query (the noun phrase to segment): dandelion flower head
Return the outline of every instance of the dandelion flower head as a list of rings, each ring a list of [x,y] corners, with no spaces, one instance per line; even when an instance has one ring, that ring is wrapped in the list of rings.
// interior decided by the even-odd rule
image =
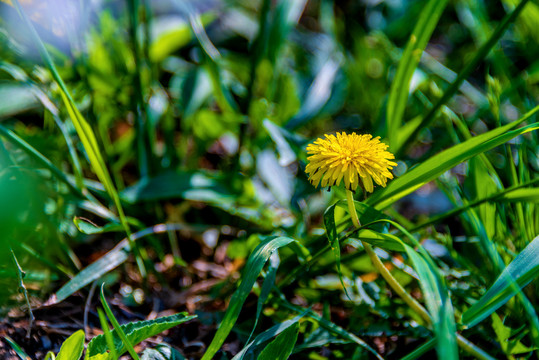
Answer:
[[[354,132],[350,135],[343,132],[335,135],[326,134],[324,138],[319,138],[306,148],[308,155],[308,163],[305,170],[309,177],[309,181],[316,187],[321,183],[321,187],[332,186],[338,186],[343,179],[347,189],[355,191],[359,185],[360,178],[365,190],[372,193],[374,189],[373,180],[377,184],[385,187],[388,179],[392,179],[394,175],[389,171],[398,164],[390,160],[394,159],[394,155],[386,150],[389,146],[379,141],[379,137],[372,138],[370,134],[358,135]]]

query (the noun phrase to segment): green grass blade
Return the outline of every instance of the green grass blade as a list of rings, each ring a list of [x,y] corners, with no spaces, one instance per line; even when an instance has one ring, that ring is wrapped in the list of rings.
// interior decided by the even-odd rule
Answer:
[[[412,352],[401,359],[402,360],[414,360],[419,358],[436,346],[436,338],[432,338]]]
[[[372,348],[364,341],[358,337],[354,334],[346,330],[332,322],[320,316],[316,313],[310,309],[305,309],[299,306],[289,303],[284,297],[281,292],[281,295],[278,299],[278,304],[285,308],[287,308],[298,313],[306,312],[307,316],[315,321],[323,328],[332,333],[336,334],[344,339],[348,340],[352,342],[365,349],[374,355],[378,360],[383,360],[383,358]]]
[[[404,112],[409,94],[410,83],[414,72],[418,65],[422,54],[447,4],[448,0],[429,0],[422,11],[418,20],[415,26],[399,63],[393,83],[390,90],[387,106],[386,116],[387,132],[391,152],[397,144],[397,134],[399,133]]]
[[[257,303],[257,306],[254,325],[248,340],[247,341],[248,344],[255,331],[261,314],[264,306],[274,286],[278,267],[280,263],[280,260],[277,253],[273,253],[269,260],[269,267],[265,277],[263,283]],[[293,243],[289,244],[292,245]]]
[[[465,141],[435,155],[412,169],[400,177],[389,183],[387,187],[376,192],[366,200],[366,204],[373,206],[377,209],[384,209],[396,201],[416,190],[426,183],[436,178],[444,172],[476,155],[480,154],[504,143],[519,135],[535,130],[539,128],[539,123],[535,123],[521,128],[514,129],[520,124],[539,111],[539,106],[537,106],[520,119],[514,122],[479,135]]]
[[[131,239],[131,232],[122,207],[118,193],[113,183],[100,151],[96,138],[90,126],[78,109],[67,87],[58,72],[53,61],[40,37],[26,14],[22,8],[18,0],[14,0],[14,4],[21,17],[29,30],[36,45],[42,57],[50,71],[54,79],[59,86],[62,99],[78,135],[86,152],[92,168],[116,206],[120,220],[129,240]],[[137,256],[137,261],[140,270],[143,276],[146,274],[140,256]]]
[[[287,360],[291,354],[294,348],[294,346],[297,340],[299,328],[299,323],[296,323],[290,327],[277,336],[277,338],[270,343],[260,354],[258,358],[260,360]]]
[[[7,140],[22,150],[28,155],[40,164],[49,170],[55,177],[66,185],[72,193],[82,199],[87,198],[83,194],[68,177],[49,160],[33,147],[24,140],[17,135],[12,131],[6,128],[2,125],[0,125],[0,134]]]
[[[507,14],[497,27],[489,38],[477,51],[472,59],[467,64],[463,70],[459,74],[455,80],[447,89],[442,96],[428,112],[423,118],[416,128],[405,138],[401,141],[398,142],[399,147],[393,152],[399,152],[403,146],[407,144],[409,140],[413,140],[423,128],[427,127],[435,118],[440,108],[450,100],[451,98],[458,90],[463,81],[474,71],[480,62],[485,58],[500,39],[507,29],[510,24],[514,21],[524,8],[529,0],[522,0],[516,8],[509,14]]]
[[[469,209],[486,202],[492,201],[501,202],[526,201],[535,202],[537,194],[536,188],[526,188],[539,182],[539,178],[533,180],[514,186],[498,192],[487,197],[475,200],[470,202],[464,206],[458,207],[439,215],[433,216],[426,221],[417,225],[408,231],[412,233],[424,227],[438,222],[449,217],[456,216],[468,210]]]
[[[304,317],[308,313],[305,311],[297,316],[289,320],[285,321],[270,328],[266,330],[257,336],[253,341],[248,344],[239,352],[234,356],[232,360],[242,360],[247,353],[253,348],[267,341],[273,337],[282,333],[291,327],[299,323],[299,320]]]
[[[31,359],[17,343],[12,339],[8,336],[3,336],[3,340],[4,338],[6,341],[11,347],[17,355],[22,360],[29,360]]]
[[[112,324],[116,332],[122,341],[124,346],[127,350],[134,360],[139,360],[139,358],[133,347],[133,346],[118,322],[111,310],[105,298],[104,293],[104,282],[101,287],[100,299],[105,311],[108,318]]]
[[[104,337],[109,351],[108,356],[113,360],[118,360],[118,355],[116,351],[116,347],[115,347],[112,334],[110,330],[108,322],[106,316],[101,308],[97,308],[101,329],[102,327]],[[90,358],[89,351],[87,351],[86,358]]]
[[[462,321],[468,328],[474,326],[489,316],[511,298],[518,293],[520,287],[520,290],[539,275],[539,235],[507,266],[495,282],[486,293],[463,314]]]
[[[232,329],[238,317],[242,307],[258,276],[264,265],[270,257],[272,253],[281,247],[288,245],[295,240],[288,237],[277,237],[265,240],[261,242],[249,257],[244,270],[241,283],[238,288],[234,293],[230,301],[229,306],[213,339],[202,359],[207,360],[212,359],[224,342]]]

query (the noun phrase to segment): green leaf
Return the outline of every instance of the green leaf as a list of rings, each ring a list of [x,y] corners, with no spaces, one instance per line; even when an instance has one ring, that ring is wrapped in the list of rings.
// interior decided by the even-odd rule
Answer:
[[[462,322],[465,326],[470,327],[474,326],[486,318],[503,305],[521,289],[539,275],[539,235],[506,267],[495,282],[487,292],[462,315]]]
[[[351,237],[344,241],[348,243],[357,248],[361,248],[361,244],[356,240],[364,241],[374,246],[390,251],[404,252],[406,251],[401,242],[398,238],[391,234],[381,233],[373,230],[367,229],[361,229],[350,236]]]
[[[403,244],[407,253],[411,260],[420,280],[420,284],[426,304],[432,319],[432,322],[437,341],[437,352],[439,358],[448,359],[458,359],[458,351],[456,337],[456,327],[453,308],[450,300],[448,291],[437,269],[432,267],[430,263],[427,261],[410,246]]]
[[[447,0],[430,0],[425,5],[414,28],[403,54],[400,60],[393,83],[391,87],[387,105],[386,121],[387,125],[389,144],[392,151],[397,147],[397,136],[400,131],[402,119],[409,94],[409,90],[412,76],[420,60],[422,54],[435,28],[437,23],[447,4]]]
[[[474,71],[482,60],[485,59],[491,50],[498,42],[509,26],[519,15],[529,0],[522,0],[518,5],[511,13],[507,14],[492,33],[488,39],[475,53],[472,59],[466,62],[466,65],[456,78],[447,89],[442,96],[427,113],[413,131],[409,132],[397,145],[401,147],[411,139],[414,139],[420,131],[422,129],[426,127],[436,118],[439,109],[451,99],[451,98],[458,90],[463,81]],[[398,149],[394,149],[394,153],[398,151]]]
[[[384,209],[403,197],[411,193],[430,181],[435,179],[446,171],[478,154],[485,152],[510,140],[515,137],[539,128],[539,123],[535,123],[521,128],[513,129],[539,111],[539,105],[520,119],[514,122],[474,137],[439,153],[413,168],[403,175],[389,183],[387,187],[376,192],[366,200],[366,204],[373,206],[377,209]]]
[[[275,336],[280,334],[288,329],[293,326],[297,325],[300,319],[306,315],[308,311],[303,311],[302,313],[295,317],[289,320],[285,321],[270,328],[258,335],[253,341],[248,344],[239,352],[234,356],[232,360],[242,360],[245,356],[250,350],[267,341]]]
[[[297,340],[299,328],[299,323],[295,323],[295,324],[287,329],[277,336],[277,338],[270,343],[260,354],[258,358],[260,360],[287,360],[292,352],[295,344]]]
[[[80,217],[74,217],[73,221],[78,230],[83,233],[89,235],[94,234],[98,234],[106,232],[115,232],[123,230],[122,224],[112,223],[107,224],[101,227],[94,224],[87,219]]]
[[[223,319],[212,341],[202,359],[207,360],[212,359],[224,342],[232,329],[238,317],[242,307],[258,276],[264,265],[270,257],[273,252],[280,248],[289,244],[295,240],[288,237],[277,237],[264,240],[260,243],[249,257],[244,270],[241,283],[238,288],[233,294]]]
[[[85,335],[84,330],[79,330],[74,333],[64,341],[58,354],[55,360],[78,360],[81,356],[84,349]]]
[[[492,320],[492,325],[503,352],[507,355],[521,354],[530,352],[536,349],[528,347],[521,343],[519,339],[510,340],[513,330],[509,327],[504,325],[502,320],[497,314],[492,314],[491,318]]]
[[[496,199],[496,201],[514,202],[535,203],[539,203],[539,188],[523,188],[517,189],[506,193],[502,196]]]
[[[85,150],[91,165],[95,173],[104,186],[107,192],[113,201],[117,209],[120,220],[129,240],[131,241],[131,235],[128,223],[126,219],[120,199],[104,161],[96,138],[90,125],[82,115],[78,109],[67,87],[58,72],[50,55],[36,30],[21,6],[18,0],[14,0],[14,4],[28,29],[29,29],[33,39],[45,63],[59,87],[61,96],[70,118]],[[144,275],[145,271],[138,256],[137,257],[141,273]]]
[[[158,318],[153,320],[134,322],[120,326],[123,331],[133,346],[148,338],[152,337],[166,330],[193,319],[197,316],[188,316],[187,313],[179,313],[174,315]],[[88,345],[87,352],[89,359],[93,360],[97,359],[97,356],[107,353],[108,348],[105,337],[104,335],[98,335],[92,339]],[[115,348],[119,356],[127,351],[127,350],[116,330],[112,330]]]

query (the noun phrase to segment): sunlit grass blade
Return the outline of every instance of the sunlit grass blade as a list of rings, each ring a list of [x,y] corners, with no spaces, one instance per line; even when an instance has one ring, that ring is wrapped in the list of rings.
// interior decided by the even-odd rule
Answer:
[[[139,360],[139,358],[133,347],[132,343],[127,337],[111,310],[105,298],[104,293],[104,284],[102,284],[101,289],[100,296],[101,302],[104,308],[106,314],[109,320],[112,324],[117,335],[119,336],[123,343],[123,345],[127,350],[134,360]]]
[[[109,324],[107,320],[106,316],[101,308],[98,308],[97,310],[101,328],[103,332],[103,335],[109,351],[109,357],[113,360],[117,360],[118,356],[111,331],[110,332]],[[86,357],[90,357],[89,355]],[[89,349],[88,352],[89,354]]]
[[[202,359],[207,360],[212,359],[224,342],[235,324],[244,303],[265,263],[267,262],[273,252],[280,248],[289,244],[295,240],[288,237],[278,237],[274,238],[270,238],[261,242],[249,257],[244,269],[241,283],[232,296],[227,310],[212,341]]]
[[[519,120],[474,137],[452,147],[437,154],[410,170],[406,173],[398,178],[390,182],[387,187],[379,190],[366,200],[366,204],[374,206],[377,209],[384,209],[398,200],[416,190],[429,181],[433,180],[446,171],[474,156],[480,154],[504,143],[519,135],[535,130],[539,128],[539,123],[535,123],[521,128],[514,129],[520,124],[531,117],[539,110],[538,105]]]
[[[464,80],[474,71],[481,61],[483,61],[505,32],[509,26],[517,17],[522,11],[529,0],[522,0],[514,10],[503,18],[486,42],[476,51],[474,57],[468,62],[463,70],[459,74],[455,80],[445,91],[442,96],[427,113],[413,131],[405,138],[397,142],[400,148],[395,148],[394,152],[398,152],[411,140],[415,139],[419,132],[433,121],[442,105],[446,104],[457,91]]]
[[[95,173],[104,186],[107,192],[113,201],[119,215],[120,221],[127,235],[127,239],[131,239],[131,232],[122,207],[119,196],[113,183],[100,151],[96,138],[89,124],[79,111],[68,89],[56,68],[53,61],[40,37],[26,14],[22,8],[18,0],[13,1],[21,17],[29,30],[36,45],[41,55],[54,79],[59,86],[62,99],[69,115],[86,152],[91,165]],[[137,262],[142,275],[145,276],[145,270],[140,255],[136,254]]]
[[[429,0],[422,11],[410,37],[403,54],[399,62],[393,83],[391,87],[387,104],[386,119],[387,133],[390,147],[390,151],[394,152],[397,141],[397,134],[399,133],[409,93],[412,76],[419,63],[422,54],[435,28],[437,23],[447,4],[448,0]]]
[[[518,288],[522,288],[539,275],[539,237],[536,237],[504,270],[495,282],[484,295],[463,314],[462,319],[463,324],[469,327],[474,326],[489,316],[518,292]],[[511,284],[515,284],[519,287],[516,288]]]

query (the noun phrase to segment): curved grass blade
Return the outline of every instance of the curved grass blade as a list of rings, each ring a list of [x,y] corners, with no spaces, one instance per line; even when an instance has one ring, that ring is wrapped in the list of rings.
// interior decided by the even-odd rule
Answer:
[[[422,11],[412,33],[402,56],[399,62],[394,81],[391,87],[388,100],[386,116],[387,132],[391,151],[393,152],[397,145],[397,134],[399,133],[405,108],[409,94],[409,90],[412,76],[419,63],[422,54],[435,28],[437,23],[447,4],[448,0],[429,0]]]
[[[307,311],[305,311],[292,319],[288,320],[276,325],[258,335],[254,340],[247,345],[239,352],[234,356],[232,360],[242,360],[251,348],[255,347],[267,341],[273,337],[282,333],[282,332],[299,323],[299,320],[306,315]]]
[[[257,303],[257,308],[255,318],[255,322],[247,343],[249,342],[255,331],[261,314],[263,309],[263,306],[266,302],[270,294],[272,289],[275,284],[276,274],[280,261],[278,254],[274,252],[269,260],[270,264],[263,283]]]
[[[428,220],[413,227],[409,232],[412,233],[424,227],[438,222],[446,218],[458,215],[476,206],[489,201],[503,202],[522,201],[535,202],[539,196],[537,188],[526,188],[529,186],[539,183],[539,178],[519,184],[498,192],[487,197],[472,201],[465,205],[453,209],[439,215],[433,216]]]
[[[306,312],[307,316],[314,320],[323,328],[330,332],[338,335],[344,339],[348,340],[356,344],[365,349],[374,355],[378,360],[383,360],[383,358],[372,348],[364,341],[355,335],[347,331],[341,327],[332,322],[328,320],[323,318],[316,313],[310,309],[305,309],[296,305],[292,304],[287,301],[282,293],[280,293],[280,297],[278,299],[278,304],[282,306],[298,313]]]
[[[128,240],[131,242],[131,232],[122,207],[118,193],[113,183],[100,151],[96,138],[89,124],[79,111],[67,87],[58,72],[51,57],[36,30],[21,6],[18,0],[14,0],[13,3],[30,32],[33,39],[42,57],[53,77],[60,89],[60,94],[77,133],[86,152],[92,168],[99,179],[103,184],[107,192],[113,201],[117,209],[121,223],[127,235]],[[136,257],[138,265],[142,275],[145,276],[145,270],[140,256],[137,251]]]
[[[496,281],[484,295],[463,314],[462,319],[463,324],[468,327],[474,326],[489,316],[516,294],[536,277],[539,275],[539,235],[506,267]]]
[[[277,338],[270,343],[260,354],[258,358],[260,360],[287,360],[291,354],[294,348],[294,346],[297,340],[299,328],[299,324],[296,323],[290,327],[277,336]]]
[[[139,360],[139,358],[133,347],[132,343],[127,337],[111,310],[105,298],[104,293],[104,282],[101,287],[100,299],[109,320],[112,324],[116,333],[120,338],[123,343],[123,350],[127,349],[127,350],[134,360]],[[121,355],[124,352],[120,350],[118,353]]]
[[[118,355],[116,349],[106,316],[101,308],[98,308],[97,310],[101,328],[102,328],[104,338],[107,345],[109,352],[106,354],[113,360],[118,360]],[[87,352],[86,358],[91,358],[89,348]]]
[[[401,198],[411,193],[419,188],[426,183],[436,178],[444,172],[476,155],[480,154],[504,143],[519,135],[539,129],[539,123],[534,123],[514,130],[516,126],[533,116],[539,109],[538,105],[520,119],[514,122],[479,135],[454,146],[435,155],[412,169],[400,177],[389,183],[387,187],[376,192],[366,200],[366,204],[373,206],[377,209],[383,209],[389,206]]]
[[[410,139],[414,139],[422,129],[428,126],[435,118],[438,113],[438,111],[458,90],[463,81],[472,73],[481,61],[485,58],[500,39],[507,29],[510,24],[514,21],[524,8],[529,0],[522,0],[514,10],[503,18],[487,41],[477,50],[473,58],[467,64],[463,70],[459,74],[455,80],[447,89],[442,96],[428,112],[414,130],[410,134],[397,143],[401,146],[393,152],[398,152]]]
[[[238,288],[233,294],[223,319],[212,341],[201,360],[207,360],[212,359],[224,342],[232,329],[238,317],[242,307],[258,276],[264,265],[270,257],[273,252],[282,247],[287,245],[296,240],[288,237],[278,237],[265,240],[260,243],[249,257],[244,270],[241,283]]]

